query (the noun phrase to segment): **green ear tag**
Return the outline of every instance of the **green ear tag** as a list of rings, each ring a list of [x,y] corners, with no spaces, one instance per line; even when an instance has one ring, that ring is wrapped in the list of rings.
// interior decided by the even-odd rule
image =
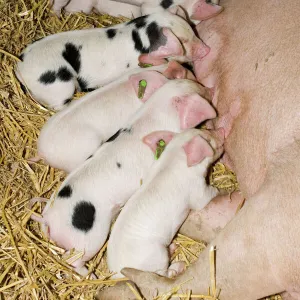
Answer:
[[[141,99],[145,96],[144,95],[147,85],[147,81],[143,79],[144,80],[139,81],[138,97],[140,99]]]
[[[152,64],[142,63],[137,64],[142,68],[146,68],[154,66]]]
[[[155,160],[158,160],[164,150],[166,146],[166,144],[164,140],[160,140],[157,144],[157,147],[155,153]]]

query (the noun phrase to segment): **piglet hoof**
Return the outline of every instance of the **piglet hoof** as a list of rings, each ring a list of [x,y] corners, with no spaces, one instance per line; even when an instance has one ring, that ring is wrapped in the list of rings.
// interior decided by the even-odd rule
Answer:
[[[28,164],[36,163],[40,161],[42,158],[41,157],[37,155],[38,156],[33,157],[28,159]]]
[[[32,207],[33,207],[35,203],[39,202],[40,203],[45,202],[45,203],[49,201],[48,199],[40,197],[34,197],[36,198],[32,198],[28,203],[27,207],[28,209],[32,209]]]
[[[81,266],[81,267],[74,268],[74,269],[76,272],[77,273],[83,277],[87,277],[88,275],[88,279],[92,279],[93,280],[97,279],[96,275],[93,273],[91,273],[90,275],[88,270],[85,266]]]
[[[167,272],[167,277],[172,278],[176,277],[177,276],[182,273],[185,269],[185,263],[183,261],[179,261],[179,262],[172,263],[169,268]]]
[[[172,258],[172,256],[175,252],[178,247],[178,245],[174,243],[172,243],[171,245],[170,243],[169,250],[169,254]]]

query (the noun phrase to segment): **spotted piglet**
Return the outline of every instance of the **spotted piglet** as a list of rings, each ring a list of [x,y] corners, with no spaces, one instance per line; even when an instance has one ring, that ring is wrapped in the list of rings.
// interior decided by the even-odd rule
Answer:
[[[129,22],[108,28],[87,29],[60,33],[46,37],[28,46],[21,55],[22,61],[18,63],[16,74],[22,84],[26,84],[31,93],[36,100],[57,110],[61,109],[70,101],[76,88],[82,91],[89,91],[113,81],[128,71],[138,67],[140,55],[145,63],[149,57],[154,65],[165,63],[164,58],[171,58],[181,62],[198,60],[206,56],[210,49],[199,39],[195,35],[188,23],[182,18],[166,11],[135,19]]]
[[[93,157],[88,160],[69,175],[62,184],[54,201],[43,213],[41,221],[49,227],[49,237],[62,247],[68,250],[74,248],[85,253],[83,257],[77,261],[75,266],[79,272],[83,273],[84,263],[95,255],[103,245],[108,235],[111,223],[120,209],[140,186],[142,181],[155,159],[153,154],[149,147],[142,142],[144,136],[154,131],[165,130],[176,132],[190,128],[207,119],[214,118],[217,113],[205,99],[207,92],[202,86],[190,80],[176,79],[167,82],[150,97],[140,108],[124,128],[120,129],[110,140],[102,145],[95,153]],[[136,78],[137,82],[144,77]]]
[[[208,167],[222,154],[223,136],[222,130],[210,133],[196,129],[191,129],[175,135],[171,131],[159,131],[151,133],[142,139],[154,153],[159,140],[163,139],[168,145],[157,162],[153,166],[144,181],[142,186],[128,201],[115,223],[108,243],[107,254],[108,267],[111,271],[116,272],[115,278],[124,277],[119,273],[124,267],[128,267],[157,273],[164,276],[172,277],[183,271],[184,263],[175,263],[169,266],[170,259],[168,249],[172,240],[189,213],[190,209],[200,210],[218,193],[217,189],[207,185],[206,178]],[[170,249],[174,248],[172,244]]]
[[[217,0],[213,1],[201,0],[121,0],[121,2],[117,0],[70,0],[72,1],[64,0],[54,0],[53,10],[59,14],[61,9],[64,7],[66,12],[74,12],[81,11],[85,13],[90,13],[93,7],[94,8],[99,11],[114,15],[122,15],[128,17],[138,17],[140,16],[158,12],[169,9],[171,12],[175,6],[180,5],[185,11],[189,17],[197,23],[202,20],[210,18],[218,14],[222,11],[222,7],[218,5],[219,1]]]
[[[110,84],[89,93],[63,110],[52,116],[45,125],[42,130],[38,139],[38,155],[52,166],[70,172],[81,164],[96,151],[96,149],[113,135],[117,130],[123,126],[130,117],[153,93],[157,89],[167,82],[166,77],[171,79],[176,78],[190,78],[196,80],[192,73],[175,61],[172,61],[167,64],[152,67],[145,69],[136,69]],[[137,78],[146,80],[147,85],[141,100],[138,97],[138,91],[139,83]]]

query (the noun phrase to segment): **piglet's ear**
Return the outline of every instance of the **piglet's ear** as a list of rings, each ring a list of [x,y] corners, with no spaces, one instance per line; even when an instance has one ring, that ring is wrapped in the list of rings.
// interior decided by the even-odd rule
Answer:
[[[224,8],[218,5],[207,3],[207,1],[205,0],[199,0],[193,5],[191,15],[191,19],[198,20],[205,20],[213,17],[217,15],[222,12],[223,9]]]
[[[169,79],[185,79],[187,76],[187,69],[186,69],[176,61],[171,61],[168,65],[167,69],[163,72],[163,75],[167,77]]]
[[[180,126],[182,130],[195,127],[202,122],[208,119],[216,118],[216,113],[214,109],[208,102],[208,101],[203,98],[199,95],[195,93],[187,96],[178,97],[174,98],[174,103],[178,111],[180,120]]]
[[[150,64],[154,66],[163,65],[161,64],[166,64],[167,61],[166,60],[161,58],[157,58],[153,57],[148,54],[143,54],[139,56],[138,61],[141,63],[146,64]]]
[[[165,36],[166,40],[165,45],[161,46],[156,50],[154,51],[150,51],[149,56],[150,56],[157,59],[161,59],[174,56],[181,56],[184,54],[184,50],[179,40],[178,39],[169,28],[163,28],[161,33]]]
[[[177,5],[178,6],[174,6],[168,9],[169,13],[170,11],[171,13],[179,16],[186,20],[188,20],[187,14],[182,7]]]
[[[146,102],[156,90],[166,83],[168,80],[165,76],[160,73],[156,71],[147,71],[132,75],[129,77],[129,81],[134,89],[137,96],[139,97],[140,80],[144,80],[146,82],[146,86],[142,95],[141,102]]]
[[[149,146],[151,150],[155,153],[155,152],[157,148],[157,144],[160,140],[164,140],[166,144],[166,145],[171,141],[175,134],[174,132],[168,131],[156,131],[154,132],[153,132],[143,138],[143,143],[144,143]]]
[[[206,140],[201,137],[202,136],[196,135],[198,136],[193,137],[193,139],[183,146],[185,152],[187,156],[187,163],[188,167],[190,167],[200,163],[201,161],[207,157],[212,157],[214,153],[212,149]]]

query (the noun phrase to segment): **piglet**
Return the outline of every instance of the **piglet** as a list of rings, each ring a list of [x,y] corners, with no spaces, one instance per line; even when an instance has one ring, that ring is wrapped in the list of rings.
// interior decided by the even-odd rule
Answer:
[[[107,28],[101,28],[73,31],[60,33],[46,37],[28,46],[21,55],[21,61],[17,66],[16,75],[23,85],[27,86],[34,98],[41,103],[57,110],[61,109],[70,101],[76,88],[82,91],[88,91],[109,83],[121,76],[127,71],[137,68],[139,63],[139,56],[143,57],[142,62],[146,62],[150,57],[153,64],[157,65],[165,62],[164,58],[170,58],[182,62],[200,59],[207,55],[210,49],[199,39],[195,35],[188,23],[180,17],[166,11],[135,19],[126,23]]]
[[[219,1],[215,2],[209,2],[205,0],[128,0],[73,0],[69,1],[65,0],[55,0],[53,8],[58,15],[63,6],[67,12],[74,12],[81,11],[85,13],[90,13],[93,7],[100,12],[103,12],[114,15],[122,15],[126,17],[137,17],[166,10],[168,10],[172,12],[175,6],[181,6],[190,19],[192,19],[195,23],[199,23],[199,21],[208,19],[220,13],[223,9],[221,6],[217,5]]]
[[[145,271],[155,272],[163,276],[172,277],[183,271],[184,263],[175,263],[169,266],[170,259],[168,249],[174,236],[188,215],[190,209],[202,209],[218,192],[216,188],[207,185],[206,178],[208,168],[222,153],[223,136],[222,131],[210,133],[196,129],[191,129],[174,136],[174,132],[164,131],[154,132],[144,137],[143,141],[154,153],[160,139],[164,140],[167,146],[159,159],[150,170],[142,186],[128,201],[115,223],[108,243],[107,254],[108,267],[112,271],[117,273],[114,277],[124,277],[119,273],[125,266]]]
[[[203,98],[207,92],[205,88],[193,81],[182,79],[175,79],[167,82],[150,97],[133,116],[130,121],[113,136],[110,141],[105,143],[95,152],[94,156],[70,173],[62,184],[52,204],[43,213],[43,217],[40,221],[47,225],[49,230],[49,237],[66,250],[74,248],[79,251],[84,251],[85,255],[75,263],[78,272],[82,272],[85,262],[93,257],[101,248],[107,238],[111,224],[119,210],[140,186],[141,182],[155,160],[153,153],[142,141],[143,137],[154,131],[165,130],[176,132],[190,128],[207,119],[214,118],[217,114],[210,104]]]
[[[118,15],[124,16],[128,18],[132,18],[132,17],[136,18],[141,16],[141,10],[140,6],[135,5],[116,1],[108,0],[70,0],[72,1],[66,0],[56,0],[51,4],[53,4],[52,8],[57,15],[60,15],[62,7],[67,12],[71,13],[76,12],[81,12],[89,14],[93,8],[99,12],[117,16]]]
[[[98,147],[111,137],[117,130],[123,126],[130,117],[153,93],[157,89],[167,82],[166,77],[171,79],[176,78],[190,78],[196,80],[192,73],[175,61],[172,61],[167,64],[143,69],[135,69],[112,83],[87,94],[78,101],[75,101],[63,110],[52,116],[45,125],[41,132],[37,142],[38,150],[38,156],[43,159],[53,167],[61,169],[70,172],[76,168],[94,153]],[[139,81],[143,79],[148,83],[141,99],[138,98],[138,91]]]

